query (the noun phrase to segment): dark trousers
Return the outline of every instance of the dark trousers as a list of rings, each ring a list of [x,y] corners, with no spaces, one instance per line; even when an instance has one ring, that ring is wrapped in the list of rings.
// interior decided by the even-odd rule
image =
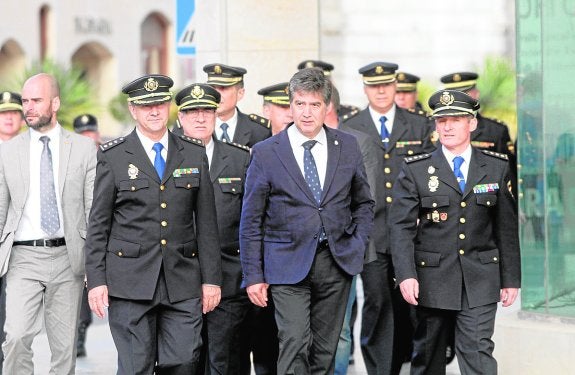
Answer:
[[[398,374],[402,360],[399,353],[394,354],[394,314],[392,294],[393,288],[393,275],[391,255],[378,253],[376,260],[365,265],[361,276],[364,292],[364,300],[360,338],[361,349],[368,375],[385,375],[392,374],[393,362],[399,362],[399,370],[396,365],[394,374]]]
[[[268,298],[268,306],[264,308],[251,304],[247,316],[242,325],[241,330],[241,368],[240,375],[250,375],[253,361],[253,368],[256,375],[273,375],[277,374],[277,365],[279,348],[278,337],[278,331],[275,319],[275,310],[272,298]]]
[[[91,310],[89,306],[88,297],[88,292],[86,287],[84,287],[83,292],[80,310],[79,322],[79,326],[84,327],[87,329],[91,324],[93,319]]]
[[[271,285],[271,292],[276,310],[275,316],[278,328],[279,342],[278,374],[286,375],[291,374],[303,375],[312,374],[332,374],[334,370],[334,359],[339,337],[345,314],[346,304],[349,294],[352,277],[341,270],[335,262],[329,250],[318,248],[312,267],[305,279],[295,285]]]
[[[163,272],[162,271],[152,301],[128,300],[110,297],[109,316],[109,323],[112,335],[118,354],[118,375],[153,374],[188,375],[195,373],[201,346],[202,311],[200,298],[195,298],[173,303],[169,301]]]
[[[471,308],[468,306],[467,299],[464,292],[462,310],[458,311],[429,308],[416,306],[417,323],[413,345],[414,349],[411,366],[411,375],[444,375],[446,371],[446,347],[449,343],[451,335],[455,328],[455,349],[461,373],[467,375],[479,374],[492,375],[497,374],[497,364],[492,355],[495,343],[491,340],[494,330],[495,317],[497,308],[497,303]]]

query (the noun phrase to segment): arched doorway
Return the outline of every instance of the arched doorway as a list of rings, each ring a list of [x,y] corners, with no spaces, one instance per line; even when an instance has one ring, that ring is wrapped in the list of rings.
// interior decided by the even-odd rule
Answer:
[[[15,40],[9,38],[0,48],[0,82],[4,83],[2,86],[6,85],[12,87],[11,85],[15,85],[19,74],[25,70],[25,55],[23,50]]]
[[[159,13],[155,12],[147,16],[142,23],[141,28],[141,56],[142,72],[145,74],[168,74],[168,22],[166,18]]]

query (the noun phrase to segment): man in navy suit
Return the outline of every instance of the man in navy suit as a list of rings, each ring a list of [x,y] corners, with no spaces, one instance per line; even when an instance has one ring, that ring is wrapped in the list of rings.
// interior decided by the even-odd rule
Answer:
[[[240,224],[240,253],[243,272],[243,283],[252,302],[259,306],[267,306],[269,289],[275,305],[279,339],[278,374],[333,374],[334,356],[345,313],[352,277],[362,271],[365,250],[373,223],[373,204],[361,154],[357,141],[353,136],[325,126],[324,121],[331,94],[330,82],[319,69],[309,68],[300,71],[293,76],[289,85],[290,104],[294,123],[278,134],[253,146],[251,163],[247,173],[242,214]]]

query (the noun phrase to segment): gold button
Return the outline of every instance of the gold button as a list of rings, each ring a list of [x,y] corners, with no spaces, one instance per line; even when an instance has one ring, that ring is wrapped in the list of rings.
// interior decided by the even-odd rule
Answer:
[[[392,197],[388,197],[390,196],[386,197],[386,201],[387,203],[391,203],[392,201]]]
[[[498,258],[497,257],[493,257],[493,261],[496,261],[494,262],[498,261]]]
[[[131,189],[131,191],[135,191],[136,189],[136,187],[132,186]]]
[[[487,206],[490,206],[491,204],[490,200],[489,202],[488,200],[486,203]]]
[[[191,184],[188,183],[186,186],[189,190],[191,188]]]
[[[465,253],[463,249],[460,249],[459,252],[460,255],[464,255]]]
[[[165,185],[160,185],[160,190],[163,191],[165,190]]]
[[[409,150],[408,153],[408,155],[412,155],[415,153],[411,150]]]
[[[195,257],[196,255],[196,253],[192,253],[192,257]]]
[[[160,204],[161,208],[165,209],[167,206],[168,205],[164,202],[163,202]]]
[[[459,233],[459,238],[462,240],[466,238],[465,234],[461,233],[460,235]]]
[[[234,188],[231,189],[233,193],[234,192],[237,190]]]
[[[123,256],[123,254],[120,250],[120,252],[118,252],[118,256],[121,256],[119,257]]]
[[[386,188],[392,188],[392,183],[390,182],[386,182]]]
[[[433,203],[432,206],[433,207],[435,207],[433,208],[437,207],[437,203]]]
[[[163,239],[160,241],[162,246],[163,244],[165,246],[167,243],[168,242],[164,239]]]
[[[166,227],[167,225],[167,221],[161,221],[161,226]]]
[[[237,249],[237,254],[240,254],[240,249]]]
[[[386,153],[384,156],[385,159],[389,159],[390,157],[390,155]]]
[[[461,222],[459,223],[465,223],[466,221],[466,219],[462,217],[462,219],[461,217],[459,221]]]
[[[419,264],[421,264],[421,266],[425,266],[425,262],[423,261]]]
[[[387,174],[391,173],[391,171],[389,167],[385,167],[387,168],[384,168],[384,172]]]
[[[462,202],[460,203],[461,207],[466,207],[466,203],[464,202]]]

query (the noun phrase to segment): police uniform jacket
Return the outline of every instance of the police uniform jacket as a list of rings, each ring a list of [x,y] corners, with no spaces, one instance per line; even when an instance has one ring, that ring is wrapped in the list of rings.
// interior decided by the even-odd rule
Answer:
[[[244,182],[250,158],[249,150],[219,141],[214,141],[214,147],[210,170],[210,176],[213,186],[216,206],[219,237],[221,249],[223,283],[222,284],[222,297],[224,297],[245,293],[245,289],[241,288],[242,272],[239,253],[239,228],[242,204]]]
[[[243,113],[238,109],[236,108],[238,116],[237,123],[232,142],[251,147],[258,142],[271,137],[271,131],[268,120],[267,123],[263,124],[253,120],[247,115]]]
[[[387,223],[388,211],[392,201],[392,189],[400,170],[402,164],[405,157],[434,151],[435,147],[431,141],[431,134],[434,128],[433,123],[427,117],[396,107],[396,112],[392,132],[386,149],[381,141],[381,137],[377,130],[381,124],[374,124],[368,108],[366,108],[345,122],[344,126],[364,132],[374,139],[383,152],[383,159],[380,166],[378,183],[382,185],[376,189],[375,202],[376,200],[374,223],[374,231],[372,235],[378,253],[389,254],[389,233]]]
[[[161,182],[134,129],[132,134],[101,146],[98,156],[93,202],[86,245],[88,289],[107,284],[109,296],[135,300],[148,300],[152,299],[162,267],[169,299],[172,303],[201,296],[201,284],[221,285],[221,265],[213,189],[210,180],[206,154],[203,146],[168,133],[168,154],[164,176]]]
[[[478,124],[476,129],[471,134],[471,142],[474,147],[509,155],[512,144],[507,126],[494,120],[485,117],[478,114],[477,117]]]
[[[465,189],[462,194],[452,169],[440,148],[431,154],[407,158],[394,189],[394,200],[390,210],[391,246],[394,267],[398,284],[411,277],[419,280],[419,306],[455,310],[461,309],[462,293],[465,289],[470,308],[498,302],[501,288],[520,288],[520,261],[517,218],[514,208],[514,199],[509,190],[509,165],[504,155],[473,149]]]

